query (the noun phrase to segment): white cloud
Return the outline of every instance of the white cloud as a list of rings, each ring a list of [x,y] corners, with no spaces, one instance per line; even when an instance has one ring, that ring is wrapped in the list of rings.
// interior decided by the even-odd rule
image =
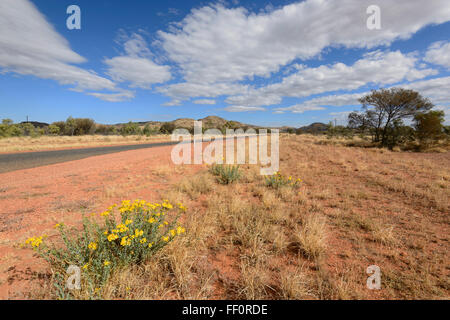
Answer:
[[[179,64],[182,70],[185,80],[197,83],[203,82],[210,83],[225,81],[236,81],[255,76],[268,76],[296,58],[309,59],[318,55],[327,46],[342,46],[358,48],[368,48],[383,44],[388,44],[398,39],[406,39],[421,28],[431,23],[440,23],[450,20],[450,6],[448,0],[430,0],[425,7],[422,0],[397,0],[393,11],[392,0],[380,0],[376,2],[382,9],[382,30],[373,31],[366,28],[366,8],[374,2],[370,0],[308,0],[303,2],[291,4],[270,12],[257,14],[249,13],[243,8],[226,8],[220,5],[208,6],[193,10],[189,15],[169,32],[159,32],[163,47],[171,59]]]
[[[265,108],[261,107],[245,106],[229,106],[223,109],[226,111],[231,112],[248,112],[261,111],[265,111]]]
[[[307,111],[312,111],[325,110],[325,108],[317,105],[301,104],[297,104],[289,107],[276,109],[278,110],[276,111],[290,111],[293,113],[303,113]]]
[[[399,51],[391,52],[373,51],[365,54],[363,58],[355,62],[352,66],[348,66],[342,63],[337,63],[331,66],[323,65],[316,68],[302,68],[297,72],[283,79],[282,82],[263,87],[257,90],[253,90],[247,95],[229,97],[225,102],[232,103],[238,103],[259,106],[264,105],[266,106],[280,103],[283,97],[306,97],[315,94],[321,94],[327,92],[342,90],[351,91],[369,84],[374,84],[383,85],[396,83],[405,80],[414,80],[423,78],[427,76],[436,74],[437,71],[430,69],[416,69],[417,58],[411,55],[404,55]]]
[[[138,34],[133,34],[124,44],[124,48],[126,55],[119,56],[109,59],[105,59],[104,63],[109,66],[108,73],[114,81],[121,82],[130,82],[130,87],[136,88],[135,87],[147,89],[153,84],[168,82],[171,78],[170,67],[157,64],[150,59],[151,53],[147,46],[146,42],[142,36]]]
[[[130,91],[122,91],[124,92],[114,93],[88,93],[88,95],[90,95],[105,101],[112,102],[120,102],[129,100],[135,97],[134,93]]]
[[[157,88],[157,91],[166,95],[172,98],[173,100],[169,105],[179,105],[183,100],[187,100],[191,97],[200,97],[213,98],[224,95],[232,95],[240,93],[244,90],[244,86],[238,84],[226,83],[220,83],[210,84],[202,83],[183,82]]]
[[[442,77],[428,80],[418,81],[401,86],[405,88],[414,90],[420,93],[422,96],[430,98],[433,103],[437,105],[450,105],[450,90],[447,89],[450,88],[450,76],[448,77]]]
[[[399,86],[400,87],[417,91],[424,97],[429,98],[434,104],[440,108],[447,108],[450,104],[450,90],[443,90],[443,88],[450,88],[450,77],[442,77],[433,79],[418,81],[408,84]],[[343,106],[355,106],[360,105],[358,99],[370,93],[369,91],[366,92],[336,95],[330,95],[312,99],[300,104],[288,107],[276,108],[275,111],[282,112],[302,113],[308,110],[315,110],[312,108],[322,108],[328,106],[332,106],[336,107]]]
[[[439,24],[450,20],[450,3],[446,0],[430,0],[425,7],[422,0],[399,0],[395,2],[395,10],[391,0],[378,0],[382,15],[382,29],[373,31],[366,28],[367,6],[374,4],[372,0],[307,0],[274,9],[268,9],[257,14],[249,12],[243,8],[227,8],[221,5],[210,5],[195,9],[180,22],[172,25],[169,31],[160,31],[158,44],[166,51],[167,57],[177,64],[184,81],[170,86],[160,92],[178,101],[203,96],[212,98],[222,95],[231,95],[226,102],[232,105],[262,106],[280,103],[283,96],[308,96],[309,92],[323,93],[332,90],[352,90],[370,82],[390,84],[404,79],[415,80],[436,73],[429,69],[415,68],[416,57],[404,56],[400,52],[378,53],[368,56],[352,66],[338,64],[305,70],[300,69],[296,77],[287,78],[285,83],[272,87],[273,91],[248,90],[247,86],[238,85],[239,81],[252,79],[256,76],[270,78],[272,74],[297,59],[306,60],[319,57],[325,48],[335,47],[358,48],[371,48],[381,45],[388,45],[397,39],[407,39],[420,29],[431,24]],[[309,85],[311,79],[315,85]],[[346,79],[339,79],[342,74]],[[321,71],[324,78],[320,79]]]
[[[215,105],[216,103],[217,102],[213,99],[197,99],[199,100],[194,100],[193,102],[194,104],[207,105]]]
[[[429,47],[425,57],[424,60],[430,63],[443,66],[450,70],[450,42],[442,41],[440,42],[436,42],[434,43]]]
[[[86,60],[71,49],[66,39],[59,35],[30,1],[26,0],[0,0],[0,67],[2,72],[12,72],[24,75],[31,75],[39,78],[56,80],[63,85],[73,85],[75,91],[94,90],[116,90],[115,84],[110,80],[100,76],[93,72],[71,65],[84,62]]]
[[[288,111],[294,113],[303,113],[307,111],[324,110],[326,106],[338,106],[357,105],[359,104],[358,99],[368,93],[355,93],[357,94],[352,94],[330,95],[326,96],[312,99],[299,104],[288,107],[276,108],[275,111],[282,112]]]
[[[224,101],[229,104],[241,105],[254,106],[266,106],[278,104],[282,102],[282,96],[279,94],[272,94],[264,93],[259,90],[251,89],[253,90],[245,90],[247,91],[244,95],[230,96]]]

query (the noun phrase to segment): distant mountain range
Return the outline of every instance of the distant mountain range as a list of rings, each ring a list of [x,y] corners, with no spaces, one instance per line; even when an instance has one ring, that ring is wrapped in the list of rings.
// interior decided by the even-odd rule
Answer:
[[[209,116],[197,121],[202,121],[203,128],[207,129],[228,127],[231,128],[241,128],[245,129],[252,128],[256,129],[264,127],[243,123],[236,121],[230,121],[217,116]],[[163,122],[165,121],[153,121],[133,122],[142,127],[149,125],[151,128],[158,129],[165,123],[173,124],[174,128],[185,128],[189,130],[193,129],[195,119],[187,118],[182,118],[171,121]],[[281,127],[272,127],[272,129],[279,129],[281,132],[298,131],[306,133],[318,133],[326,131],[329,127],[323,123],[314,123],[310,125],[298,128],[285,126]],[[46,127],[50,124],[42,122],[30,121],[21,123],[29,123],[38,128]],[[104,126],[122,127],[128,123],[118,123],[111,125],[106,125]]]

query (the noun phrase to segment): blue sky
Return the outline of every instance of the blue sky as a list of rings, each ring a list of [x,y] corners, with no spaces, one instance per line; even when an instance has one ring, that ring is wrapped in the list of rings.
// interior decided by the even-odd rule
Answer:
[[[94,118],[98,123],[156,120],[166,121],[184,117],[195,118],[217,115],[227,119],[268,126],[298,126],[335,119],[344,124],[348,112],[359,108],[357,98],[374,88],[401,86],[419,91],[447,113],[447,123],[450,115],[450,2],[446,0],[429,0],[425,7],[422,0],[370,0],[243,1],[217,2],[202,1],[80,0],[3,0],[0,4],[0,117],[23,122],[28,115],[31,120],[49,122],[65,119],[69,116]],[[66,8],[74,4],[81,8],[81,30],[68,30]],[[381,29],[369,31],[366,22],[370,15],[366,11],[367,7],[374,4],[380,8]]]

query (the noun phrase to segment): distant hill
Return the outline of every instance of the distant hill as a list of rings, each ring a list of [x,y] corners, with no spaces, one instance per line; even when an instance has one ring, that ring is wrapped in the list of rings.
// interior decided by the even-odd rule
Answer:
[[[203,127],[205,130],[214,128],[221,129],[225,128],[236,129],[241,128],[245,130],[249,128],[259,129],[264,127],[229,120],[216,116],[210,116],[197,120],[202,122]],[[142,128],[148,125],[153,131],[159,131],[162,125],[166,123],[172,124],[176,128],[184,128],[192,131],[194,126],[195,119],[189,118],[182,118],[171,121],[148,121],[132,122]],[[312,133],[314,134],[326,132],[328,129],[328,125],[318,122],[297,129],[293,127],[284,126],[282,127],[275,127],[271,129],[278,129],[282,132],[293,132],[297,131],[297,133]],[[109,125],[97,124],[97,127],[110,128],[114,128],[120,129],[128,123],[118,123]],[[23,122],[21,124],[29,123],[38,128],[45,128],[49,126],[48,123],[33,121]]]
[[[21,122],[21,124],[25,124],[29,123],[33,125],[36,128],[44,128],[50,126],[48,125],[50,124],[41,122],[33,121],[27,121],[29,122],[24,121],[26,122]]]
[[[328,129],[328,125],[325,125],[327,124],[316,122],[318,123],[314,123],[308,126],[305,126],[298,129],[299,132],[304,133],[313,133],[313,134],[326,132]]]
[[[203,128],[208,129],[218,128],[219,129],[224,127],[235,128],[257,128],[256,126],[242,123],[237,121],[230,121],[217,116],[209,116],[202,119],[198,119],[198,121],[202,121]],[[140,122],[135,122],[142,128],[148,125],[152,128],[159,129],[164,123],[168,123],[172,124],[177,128],[184,128],[189,130],[193,130],[195,119],[189,118],[182,118],[171,121],[165,122],[156,121]],[[122,127],[126,123],[120,123],[113,126]]]

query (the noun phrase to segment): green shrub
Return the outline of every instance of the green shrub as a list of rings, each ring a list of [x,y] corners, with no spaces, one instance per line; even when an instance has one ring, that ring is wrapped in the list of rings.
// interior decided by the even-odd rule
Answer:
[[[291,177],[292,176],[288,177],[283,176],[280,172],[278,172],[273,175],[269,176],[266,176],[265,179],[266,186],[270,187],[274,189],[278,189],[281,187],[286,186],[290,186],[295,188],[300,186],[300,183],[303,181],[300,179],[295,179]]]
[[[54,135],[56,136],[60,134],[60,127],[56,126],[58,125],[51,124],[50,126],[49,124],[48,130],[48,134],[50,135]]]
[[[163,123],[160,128],[160,132],[163,134],[172,134],[172,132],[176,129],[174,124],[170,122],[165,122],[167,123]]]
[[[234,182],[239,180],[241,176],[241,174],[239,170],[239,165],[229,165],[219,164],[215,164],[213,165],[212,165],[210,170],[212,174],[218,177],[218,179],[219,183],[224,184],[230,184]]]
[[[131,135],[142,135],[143,133],[142,129],[141,129],[137,123],[129,122],[121,127],[120,130],[120,134],[124,136]]]
[[[43,258],[50,264],[55,274],[55,286],[57,290],[57,295],[61,298],[70,298],[70,293],[65,288],[66,269],[71,265],[78,266],[82,269],[82,283],[90,298],[95,298],[98,294],[100,289],[108,279],[112,271],[122,267],[141,263],[172,241],[179,235],[184,233],[185,229],[177,224],[179,214],[187,209],[182,204],[178,204],[178,214],[174,216],[169,214],[176,209],[166,199],[162,204],[136,200],[134,202],[128,201],[123,201],[121,206],[113,205],[100,215],[104,219],[103,223],[98,223],[94,213],[90,218],[83,217],[83,229],[81,233],[75,229],[67,230],[63,224],[58,224],[54,227],[59,230],[63,245],[47,244],[45,240],[46,236],[29,238],[25,244],[30,246]],[[115,213],[118,209],[120,217],[116,218]]]

